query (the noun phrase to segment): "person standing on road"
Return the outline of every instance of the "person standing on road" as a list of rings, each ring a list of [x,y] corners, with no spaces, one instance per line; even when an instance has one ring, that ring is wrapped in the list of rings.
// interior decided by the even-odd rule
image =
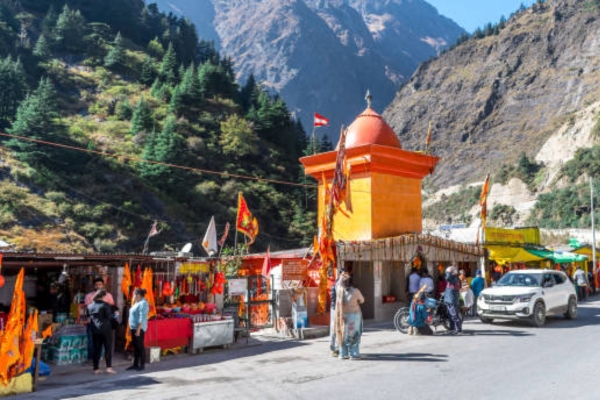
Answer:
[[[336,318],[335,323],[336,337],[340,352],[339,359],[360,359],[360,344],[363,327],[362,315],[360,305],[364,303],[364,298],[359,289],[352,286],[351,275],[345,272],[340,276],[340,281],[336,288],[336,307],[335,314]]]
[[[147,318],[149,310],[149,306],[145,298],[146,290],[141,288],[136,288],[134,291],[134,303],[129,312],[129,328],[131,332],[132,341],[134,349],[134,359],[133,363],[127,370],[143,371],[145,367],[145,357],[144,338],[148,325]]]
[[[425,287],[424,291],[427,297],[433,297],[434,295],[435,287],[433,279],[429,274],[426,268],[422,272],[421,277],[419,282],[419,286],[421,289],[424,285]]]
[[[99,289],[93,299],[93,303],[87,306],[87,311],[90,318],[90,324],[92,332],[93,348],[93,368],[94,374],[100,374],[99,362],[103,348],[106,365],[106,372],[112,374],[117,373],[112,367],[112,340],[113,336],[112,329],[112,321],[119,315],[112,312],[112,307],[105,300],[107,293],[104,289]]]
[[[332,357],[339,357],[339,348],[336,337],[335,322],[336,298],[336,287],[340,280],[341,274],[331,287],[330,294],[330,349]]]
[[[114,300],[112,296],[106,289],[104,281],[101,277],[96,277],[93,282],[93,290],[86,295],[84,299],[84,303],[86,307],[94,303],[94,298],[97,292],[102,289],[106,291],[106,294],[103,301],[112,306],[116,306]],[[88,353],[88,360],[93,359],[94,349],[92,333],[92,326],[91,322],[87,324]]]
[[[447,283],[443,299],[450,316],[451,328],[452,333],[457,334],[462,334],[462,320],[460,314],[460,296],[461,282],[458,277],[458,272],[455,266],[449,266],[446,270],[446,281]]]
[[[476,310],[478,298],[485,286],[485,281],[482,277],[481,269],[480,271],[479,268],[476,272],[476,277],[471,281],[471,285],[470,286],[474,296],[474,304],[473,306],[471,315],[476,315]]]
[[[588,282],[586,273],[583,271],[581,266],[578,266],[573,276],[573,280],[576,286],[577,290],[578,300],[581,301],[586,301],[587,297],[587,292]]]
[[[414,295],[419,291],[420,287],[419,283],[421,278],[416,268],[412,268],[411,273],[408,278],[408,285],[409,299],[408,297],[409,302],[413,300]]]

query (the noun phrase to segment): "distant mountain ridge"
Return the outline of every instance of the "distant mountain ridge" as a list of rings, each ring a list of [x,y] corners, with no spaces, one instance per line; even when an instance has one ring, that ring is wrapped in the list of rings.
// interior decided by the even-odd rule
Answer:
[[[330,136],[337,137],[339,126],[350,123],[365,107],[364,96],[368,88],[374,95],[373,106],[381,112],[393,98],[399,85],[409,77],[421,62],[437,55],[440,50],[453,43],[464,31],[456,23],[438,14],[435,8],[422,0],[376,0],[367,2],[355,0],[268,0],[258,1],[236,0],[156,0],[160,9],[185,15],[195,23],[200,36],[214,40],[218,48],[233,58],[238,77],[243,82],[252,72],[258,81],[280,94],[294,115],[298,116],[308,130],[312,124],[312,113],[316,111],[327,116],[331,120]]]

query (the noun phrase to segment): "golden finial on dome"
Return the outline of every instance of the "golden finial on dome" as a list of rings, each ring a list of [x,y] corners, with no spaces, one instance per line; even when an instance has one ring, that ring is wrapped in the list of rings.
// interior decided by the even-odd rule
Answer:
[[[366,93],[365,100],[366,98],[368,108],[372,107],[371,106],[372,94],[371,96],[370,91],[368,88]]]

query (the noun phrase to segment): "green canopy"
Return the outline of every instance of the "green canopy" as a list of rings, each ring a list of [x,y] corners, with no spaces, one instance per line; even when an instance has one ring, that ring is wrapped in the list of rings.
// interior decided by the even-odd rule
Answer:
[[[587,257],[583,255],[569,252],[560,252],[544,250],[539,250],[527,249],[527,251],[536,256],[545,259],[549,259],[557,263],[566,263],[583,261],[587,259]]]

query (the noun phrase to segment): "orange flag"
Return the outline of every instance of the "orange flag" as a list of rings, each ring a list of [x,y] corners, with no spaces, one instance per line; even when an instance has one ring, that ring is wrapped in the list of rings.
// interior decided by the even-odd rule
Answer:
[[[255,217],[251,213],[241,192],[239,192],[238,197],[238,206],[236,222],[236,229],[240,232],[247,236],[250,240],[249,245],[254,243],[255,239],[259,232],[259,228],[258,223]]]
[[[50,324],[42,333],[42,338],[45,339],[49,337],[52,337],[53,334],[52,329],[52,325]]]
[[[15,370],[10,368],[14,366],[21,360],[20,340],[23,333],[23,329],[25,321],[25,297],[22,290],[24,277],[24,269],[22,268],[16,279],[10,310],[5,330],[0,342],[0,380],[5,386],[15,374],[10,372]]]
[[[129,294],[130,286],[132,285],[131,274],[130,269],[128,263],[126,263],[124,269],[123,277],[122,280],[121,285],[121,289],[126,299],[129,298]]]
[[[154,297],[153,286],[153,274],[152,269],[148,267],[144,271],[142,281],[142,288],[146,290],[145,298],[148,303],[149,309],[147,318],[149,319],[156,316],[156,310]]]
[[[480,203],[481,209],[481,217],[483,230],[485,230],[487,215],[487,199],[489,191],[490,175],[491,174],[488,174],[485,181],[484,185],[483,185],[479,203]]]
[[[20,369],[19,373],[21,373],[30,367],[31,365],[35,349],[35,341],[37,337],[38,327],[38,313],[37,308],[29,317],[22,340],[22,356],[23,362]]]

